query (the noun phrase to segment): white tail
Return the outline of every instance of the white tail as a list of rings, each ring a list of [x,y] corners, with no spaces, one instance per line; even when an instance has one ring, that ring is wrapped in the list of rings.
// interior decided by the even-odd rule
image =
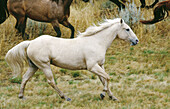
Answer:
[[[24,66],[24,62],[27,62],[27,57],[26,50],[30,43],[30,41],[25,41],[23,42],[22,42],[15,46],[7,52],[5,59],[10,67],[11,67],[12,70],[15,74],[15,76],[18,76],[19,73],[20,75],[22,71]]]

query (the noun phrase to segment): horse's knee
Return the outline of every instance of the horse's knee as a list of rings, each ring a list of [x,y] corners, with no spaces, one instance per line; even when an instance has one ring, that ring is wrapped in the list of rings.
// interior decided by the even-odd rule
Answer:
[[[47,80],[48,84],[52,86],[54,89],[55,85],[55,82],[51,80]]]
[[[106,80],[109,81],[110,81],[110,76],[108,75],[106,75]]]
[[[108,90],[107,86],[106,88],[105,86],[103,89],[104,92],[107,92]]]
[[[47,79],[48,84],[52,85],[52,81],[51,81]]]

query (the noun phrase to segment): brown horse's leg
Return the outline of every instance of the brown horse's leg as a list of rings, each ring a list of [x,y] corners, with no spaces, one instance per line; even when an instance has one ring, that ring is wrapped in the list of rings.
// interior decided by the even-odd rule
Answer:
[[[51,22],[52,25],[57,34],[56,38],[57,37],[61,37],[61,32],[59,27],[59,23],[58,20],[54,20],[56,21]]]
[[[153,8],[159,1],[160,0],[155,0],[155,2],[151,5],[146,7],[150,8]]]
[[[38,69],[29,59],[29,67],[25,74],[23,76],[20,90],[19,97],[19,98],[23,98],[24,96],[24,91],[26,84],[28,81],[33,75],[37,70]]]
[[[74,33],[75,29],[74,28],[68,21],[69,20],[66,20],[60,23],[66,27],[71,29],[71,38],[74,38]]]
[[[21,17],[17,19],[16,27],[18,30],[18,31],[22,33],[22,37],[25,41],[25,37],[23,36],[26,36],[26,39],[29,39],[29,36],[25,34],[25,30],[26,26],[27,17]]]
[[[118,1],[120,0],[109,0],[116,4],[119,8],[120,11],[123,7],[124,10],[125,6],[125,5],[120,2]]]
[[[15,26],[16,29],[18,29],[18,19]]]
[[[139,7],[144,8],[146,5],[145,0],[140,0],[141,4],[141,6]]]

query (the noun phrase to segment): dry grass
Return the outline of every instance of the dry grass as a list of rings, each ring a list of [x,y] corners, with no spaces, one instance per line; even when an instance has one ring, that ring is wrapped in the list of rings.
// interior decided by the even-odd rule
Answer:
[[[170,34],[169,30],[170,26],[169,23],[170,19],[167,19],[154,25],[145,25],[139,24],[132,28],[141,42],[135,46],[129,46],[129,43],[116,39],[112,44],[112,45],[107,51],[105,67],[108,74],[110,74],[111,80],[110,86],[113,93],[120,101],[118,102],[111,101],[107,96],[104,100],[100,100],[99,94],[102,92],[103,87],[98,78],[92,74],[87,71],[72,71],[59,68],[52,66],[55,78],[59,88],[68,96],[73,99],[71,102],[67,102],[61,99],[55,91],[55,90],[50,87],[46,81],[44,74],[40,71],[37,72],[32,79],[28,82],[25,90],[25,94],[26,100],[21,100],[17,97],[19,92],[20,84],[16,83],[10,79],[12,75],[11,71],[4,59],[6,52],[15,45],[22,41],[21,35],[17,34],[14,28],[15,24],[15,20],[12,16],[6,20],[7,21],[0,26],[0,74],[0,109],[17,108],[40,108],[42,109],[53,108],[90,109],[106,109],[104,108],[112,109],[116,108],[125,109],[147,109],[145,108],[154,109],[166,109],[170,108],[170,87],[169,68],[170,64],[169,59],[169,42],[170,42],[169,38]],[[90,4],[86,4],[80,1],[79,4],[72,4],[71,11],[71,15],[69,19],[76,29],[76,34],[78,30],[79,31],[83,32],[87,27],[102,20],[104,17],[108,18],[112,18],[118,13],[117,8],[113,6],[115,10],[109,11],[108,9],[102,10],[100,9],[103,0],[96,2],[94,8]],[[70,30],[62,26],[61,25],[62,37],[66,38],[70,38]],[[152,10],[141,9],[145,19],[150,19],[152,14]],[[47,24],[47,28],[42,32],[45,34],[56,35],[50,24]],[[33,31],[27,28],[27,32],[31,34],[31,40],[39,36],[39,30]],[[139,6],[138,0],[136,0],[136,4]],[[20,81],[20,79],[15,81],[16,82]]]

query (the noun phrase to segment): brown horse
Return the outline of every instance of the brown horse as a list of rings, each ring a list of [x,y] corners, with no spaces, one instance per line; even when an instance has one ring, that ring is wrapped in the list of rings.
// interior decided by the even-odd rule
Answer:
[[[154,11],[154,18],[150,20],[141,20],[140,22],[144,24],[153,24],[162,20],[166,18],[166,16],[167,18],[169,14],[168,11],[170,11],[170,0],[166,0],[168,1],[159,2],[155,8]],[[167,17],[166,15],[167,13]]]
[[[73,0],[8,0],[8,3],[7,0],[1,0],[2,4],[0,3],[1,4],[0,11],[3,14],[0,14],[0,24],[4,22],[8,17],[9,16],[5,13],[9,11],[16,19],[17,21],[15,28],[19,30],[22,34],[23,39],[25,39],[24,34],[25,36],[25,31],[27,18],[29,18],[37,21],[51,23],[53,27],[57,34],[57,38],[61,36],[61,32],[59,27],[59,23],[71,29],[71,38],[74,38],[74,27],[68,22],[68,18],[70,14],[70,6]],[[27,39],[29,38],[28,36]]]
[[[119,8],[120,11],[123,8],[123,9],[125,8],[125,5],[123,3],[125,3],[126,2],[126,0],[110,0],[111,2],[115,3]],[[141,6],[140,6],[141,8],[145,8],[146,7],[146,8],[153,8],[156,5],[156,3],[158,3],[159,2],[159,0],[155,0],[155,2],[151,5],[150,6],[146,6],[145,0],[140,0],[141,3]],[[83,0],[84,2],[88,2],[89,0]],[[122,2],[119,1],[122,1]],[[122,2],[124,2],[122,3]]]

